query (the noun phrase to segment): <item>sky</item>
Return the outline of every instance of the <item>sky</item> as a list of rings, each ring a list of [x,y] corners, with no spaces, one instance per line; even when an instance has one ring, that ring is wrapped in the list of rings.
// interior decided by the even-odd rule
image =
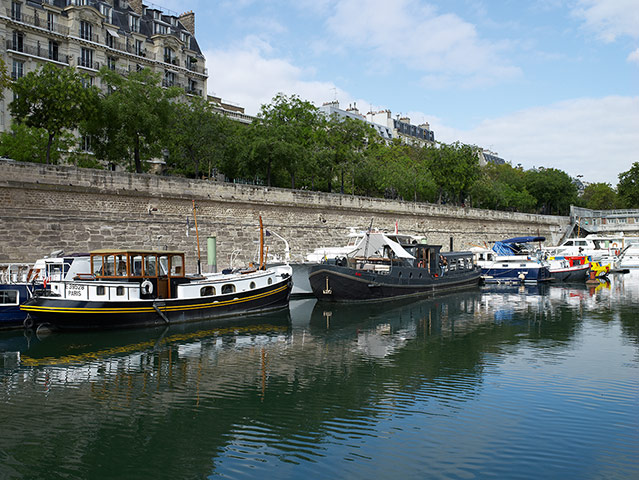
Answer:
[[[253,116],[277,94],[296,95],[317,105],[337,99],[343,109],[355,104],[361,113],[389,109],[393,115],[408,116],[414,125],[428,122],[438,142],[460,142],[492,150],[514,166],[556,168],[587,182],[605,182],[615,186],[619,175],[639,160],[639,0],[215,0],[155,0],[157,4],[176,13],[195,11],[196,35],[209,72],[208,92],[245,108]]]

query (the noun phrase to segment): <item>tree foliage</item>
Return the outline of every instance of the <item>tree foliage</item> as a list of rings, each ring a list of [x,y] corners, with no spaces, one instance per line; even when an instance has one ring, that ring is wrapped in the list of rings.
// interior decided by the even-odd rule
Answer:
[[[547,214],[568,215],[571,206],[577,203],[577,188],[570,177],[564,172],[560,170],[552,168],[539,168],[526,171],[526,189],[537,201],[536,205],[538,213]]]
[[[0,55],[0,100],[4,99],[4,91],[10,87],[10,77],[8,73],[7,67],[3,57]]]
[[[116,164],[128,163],[136,173],[142,173],[145,169],[144,161],[161,155],[173,107],[172,99],[176,98],[181,92],[177,87],[165,89],[160,86],[160,75],[153,73],[147,68],[131,73],[125,77],[104,67],[99,74],[107,90],[101,95],[99,113],[84,126],[84,132],[91,135],[93,149],[99,157]]]
[[[439,201],[447,201],[455,203],[464,203],[470,192],[472,186],[480,174],[479,160],[472,146],[457,142],[452,144],[440,144],[439,148],[429,150],[429,169],[439,189]]]
[[[198,178],[204,173],[209,177],[223,165],[234,138],[233,126],[230,120],[222,115],[214,112],[212,106],[203,99],[196,96],[188,102],[180,102],[175,104],[171,118],[165,144],[169,151],[168,172]]]
[[[584,192],[581,198],[582,203],[584,207],[595,210],[614,209],[619,206],[619,202],[617,192],[613,189],[609,183],[593,183],[588,185],[584,188]]]
[[[49,140],[49,136],[48,131],[42,128],[30,127],[23,123],[13,122],[10,131],[0,133],[0,156],[11,158],[17,161],[39,163],[47,163],[47,148]],[[61,152],[68,151],[75,142],[74,138],[69,132],[65,132],[54,138],[51,148],[50,156],[48,163],[56,164],[60,162]]]
[[[46,130],[48,136],[46,150],[46,163],[50,163],[51,157],[51,149],[56,138],[65,130],[71,130],[77,128],[82,121],[94,114],[96,108],[97,90],[91,86],[84,87],[82,76],[70,67],[60,68],[48,62],[37,71],[28,73],[14,82],[12,86],[15,95],[10,107],[13,116],[16,121],[24,123],[30,127]]]
[[[629,170],[619,174],[619,181],[617,187],[618,194],[623,207],[628,208],[639,208],[639,162],[634,162]]]

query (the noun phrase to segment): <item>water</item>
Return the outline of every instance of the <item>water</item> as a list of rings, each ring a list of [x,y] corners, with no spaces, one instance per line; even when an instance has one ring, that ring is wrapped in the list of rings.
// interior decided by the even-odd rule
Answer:
[[[287,478],[416,478],[581,478],[638,478],[639,465],[639,270],[597,286],[487,287],[436,299],[403,304],[364,306],[321,305],[312,300],[293,301],[289,312],[237,321],[218,327],[206,324],[105,333],[59,334],[39,337],[18,332],[0,334],[0,478],[124,479],[129,478],[223,478],[242,479]]]

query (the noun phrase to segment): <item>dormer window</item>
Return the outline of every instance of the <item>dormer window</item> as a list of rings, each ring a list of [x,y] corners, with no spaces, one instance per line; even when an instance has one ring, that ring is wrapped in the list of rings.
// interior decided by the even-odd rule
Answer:
[[[154,33],[163,35],[167,34],[167,26],[159,23],[155,23],[154,26]]]
[[[130,28],[132,32],[139,32],[140,30],[140,18],[134,15],[130,15],[129,18],[129,22]]]

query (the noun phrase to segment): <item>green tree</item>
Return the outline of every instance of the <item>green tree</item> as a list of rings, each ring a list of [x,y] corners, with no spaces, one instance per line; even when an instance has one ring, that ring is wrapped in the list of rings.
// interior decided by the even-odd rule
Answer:
[[[617,187],[617,189],[620,200],[624,207],[629,208],[639,208],[639,162],[634,162],[632,166],[629,170],[619,174],[619,181]]]
[[[499,165],[493,163],[489,163],[481,168],[480,176],[473,186],[471,192],[473,200],[473,206],[486,209],[531,212],[535,210],[537,201],[525,188],[525,171],[520,167],[513,167],[507,163]]]
[[[537,200],[537,209],[540,213],[547,214],[552,214],[565,215],[569,213],[570,205],[577,203],[577,188],[568,174],[558,169],[541,167],[541,168],[526,171],[526,188],[531,195]]]
[[[218,113],[214,112],[211,105],[202,98],[197,97],[187,103],[177,103],[174,108],[167,137],[166,145],[169,151],[169,171],[192,177],[199,178],[204,169],[209,177],[215,169],[219,168],[223,161],[233,136],[233,130],[229,119]]]
[[[17,161],[39,163],[47,163],[47,147],[49,140],[48,132],[42,128],[30,127],[23,123],[13,122],[10,131],[0,133],[0,156],[4,156]],[[51,150],[49,162],[55,164],[59,162],[62,151],[68,151],[75,142],[73,135],[68,132],[64,132],[60,135],[56,136],[51,146]]]
[[[11,82],[4,59],[1,55],[0,58],[0,100],[4,99],[4,93],[5,89],[9,88]]]
[[[84,87],[82,76],[69,67],[61,68],[48,63],[36,71],[30,72],[12,84],[15,97],[10,106],[12,114],[16,121],[24,123],[30,127],[45,129],[48,135],[46,150],[46,164],[50,163],[52,147],[56,138],[65,130],[71,130],[77,128],[82,121],[94,114],[97,97],[97,90],[93,87]]]
[[[297,176],[308,167],[307,163],[314,158],[315,146],[317,139],[317,132],[322,124],[318,109],[309,102],[301,100],[297,95],[289,97],[281,93],[274,97],[271,103],[262,107],[250,129],[249,167],[265,175],[267,184],[271,186],[274,174],[286,172],[290,179],[291,187],[295,189]]]
[[[136,173],[142,173],[145,168],[143,161],[162,155],[163,142],[167,137],[169,120],[174,109],[172,100],[183,93],[178,87],[164,88],[160,86],[160,75],[153,73],[147,68],[131,73],[126,77],[103,67],[100,74],[107,91],[101,95],[98,114],[89,122],[84,125],[83,131],[91,136],[93,150],[99,158],[118,164],[133,161],[133,167]]]
[[[593,183],[588,185],[584,188],[584,192],[581,198],[583,204],[586,208],[598,210],[611,209],[617,208],[618,204],[618,199],[617,192],[613,189],[609,183]]]
[[[338,173],[340,184],[340,193],[344,193],[345,176],[350,174],[353,194],[355,189],[354,182],[354,176],[364,157],[364,151],[368,143],[376,140],[378,135],[371,126],[362,121],[349,117],[342,117],[334,114],[326,121],[326,134],[323,138],[325,142],[324,145],[328,152],[323,158],[328,161],[328,176],[329,184],[332,184],[333,177]]]
[[[433,178],[439,189],[439,201],[446,199],[456,203],[464,203],[480,173],[479,160],[473,147],[457,142],[452,144],[440,144],[438,148],[432,148],[428,150],[429,166]]]

